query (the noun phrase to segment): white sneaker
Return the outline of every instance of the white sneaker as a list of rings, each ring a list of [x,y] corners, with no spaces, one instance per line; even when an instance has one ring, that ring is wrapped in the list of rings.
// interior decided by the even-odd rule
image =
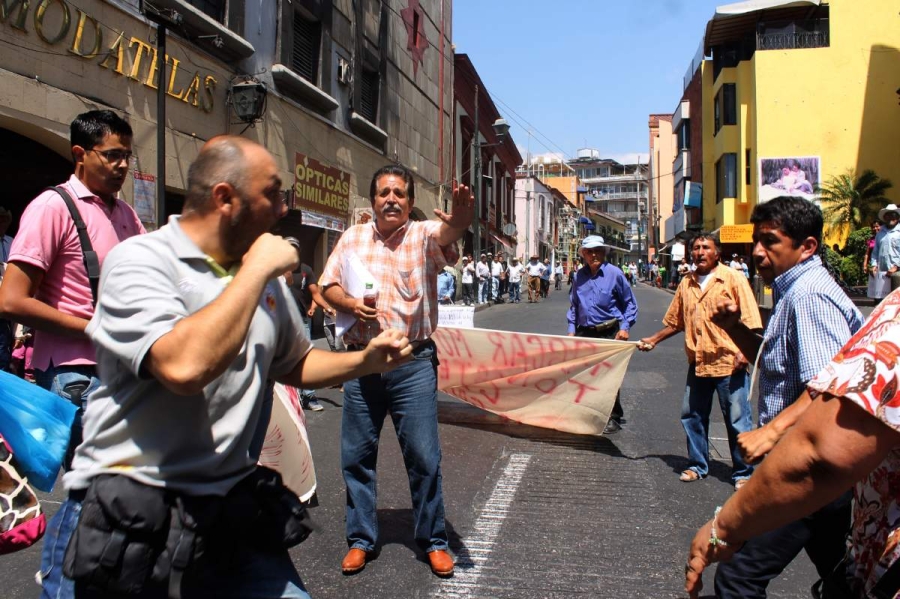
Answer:
[[[302,407],[307,410],[314,411],[323,411],[324,408],[318,401],[315,397],[310,398],[302,400]]]

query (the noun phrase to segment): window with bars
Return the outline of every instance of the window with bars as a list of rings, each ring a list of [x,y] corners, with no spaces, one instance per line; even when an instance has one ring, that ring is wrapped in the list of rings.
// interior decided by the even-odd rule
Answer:
[[[227,0],[186,0],[186,3],[196,8],[211,18],[220,23],[224,24],[225,20]]]
[[[295,11],[293,17],[293,35],[291,51],[291,69],[299,75],[314,84],[318,85],[318,78],[321,38],[321,23],[307,18]]]
[[[359,114],[372,123],[377,123],[380,77],[378,71],[363,68],[361,73],[360,92],[360,99]]]

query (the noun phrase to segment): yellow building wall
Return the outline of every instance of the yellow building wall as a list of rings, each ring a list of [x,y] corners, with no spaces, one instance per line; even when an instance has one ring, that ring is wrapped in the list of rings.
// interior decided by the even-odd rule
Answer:
[[[713,91],[713,66],[711,60],[704,60],[701,64],[701,71],[702,103],[701,107],[702,117],[702,155],[703,170],[702,183],[703,187],[702,204],[703,231],[712,231],[717,228],[716,221],[721,222],[716,201],[715,153],[714,140],[714,99],[715,95]]]
[[[715,229],[722,225],[746,223],[757,201],[760,158],[820,157],[821,183],[852,168],[858,173],[869,168],[896,185],[887,194],[889,200],[900,204],[900,109],[897,92],[900,69],[900,24],[896,0],[867,0],[865,11],[853,0],[830,0],[830,46],[826,48],[757,51],[751,60],[742,62],[735,68],[723,69],[717,81],[713,82],[711,60],[703,64],[704,212],[704,228]],[[715,204],[715,163],[725,151],[738,154],[738,196],[733,203]],[[726,126],[714,137],[714,96],[725,82],[736,82],[739,119],[737,127]],[[750,185],[746,181],[745,150],[751,150]]]

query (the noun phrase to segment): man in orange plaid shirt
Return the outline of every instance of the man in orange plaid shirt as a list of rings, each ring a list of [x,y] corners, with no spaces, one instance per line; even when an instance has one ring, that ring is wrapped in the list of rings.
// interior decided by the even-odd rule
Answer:
[[[443,577],[453,575],[454,561],[447,551],[448,539],[445,527],[440,463],[441,455],[437,423],[437,370],[436,347],[430,337],[436,327],[438,314],[437,275],[444,267],[459,261],[457,244],[474,217],[474,199],[467,187],[461,185],[453,190],[452,212],[434,211],[439,220],[421,222],[409,221],[416,194],[412,173],[404,167],[391,164],[376,171],[371,183],[369,195],[376,221],[351,227],[344,233],[329,258],[319,282],[326,300],[337,310],[357,317],[357,322],[343,337],[349,351],[360,350],[383,329],[394,328],[404,332],[413,346],[413,360],[386,375],[366,376],[344,383],[341,456],[344,479],[347,487],[346,533],[349,550],[342,563],[343,574],[353,574],[363,569],[376,550],[377,537],[376,494],[376,468],[378,444],[383,421],[389,412],[395,426],[408,473],[415,517],[415,539],[426,553],[433,573]],[[367,307],[363,298],[349,296],[342,285],[345,259],[355,253],[377,282],[376,308]]]

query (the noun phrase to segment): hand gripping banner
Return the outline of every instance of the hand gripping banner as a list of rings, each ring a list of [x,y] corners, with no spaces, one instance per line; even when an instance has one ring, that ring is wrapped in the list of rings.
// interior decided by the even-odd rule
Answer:
[[[520,423],[577,434],[600,435],[604,429],[636,344],[632,342],[478,329],[440,327],[431,335],[437,346],[439,362],[438,373],[440,390],[472,405]]]

